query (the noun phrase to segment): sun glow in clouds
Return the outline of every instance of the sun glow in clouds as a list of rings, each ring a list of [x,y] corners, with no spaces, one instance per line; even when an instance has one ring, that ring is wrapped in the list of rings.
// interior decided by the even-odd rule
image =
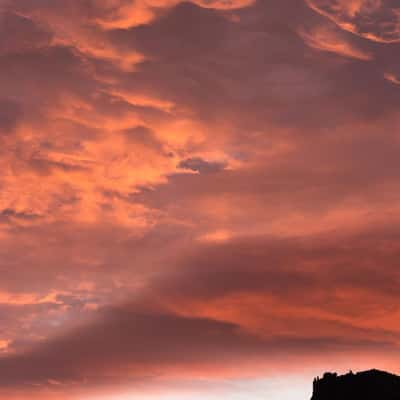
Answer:
[[[296,400],[310,397],[312,378],[326,370],[380,368],[398,372],[399,319],[400,189],[400,142],[398,137],[400,93],[399,12],[392,1],[340,0],[190,0],[51,0],[0,0],[0,371],[0,400],[123,400],[272,399]]]

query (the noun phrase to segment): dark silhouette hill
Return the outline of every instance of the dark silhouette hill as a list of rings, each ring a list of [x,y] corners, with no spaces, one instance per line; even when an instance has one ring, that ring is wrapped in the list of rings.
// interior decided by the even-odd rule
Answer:
[[[360,372],[355,374],[351,372],[344,375],[338,375],[335,373],[325,373],[322,378],[317,377],[313,383],[313,394],[311,400],[400,400],[400,377],[390,373],[373,369],[368,371]]]

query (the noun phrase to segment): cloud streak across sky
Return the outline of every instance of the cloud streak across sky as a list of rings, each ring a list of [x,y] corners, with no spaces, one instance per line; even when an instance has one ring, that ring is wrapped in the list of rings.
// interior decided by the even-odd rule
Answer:
[[[398,319],[400,196],[399,176],[400,22],[395,2],[321,0],[215,1],[143,0],[0,0],[0,275],[0,399],[123,399],[130,395],[146,398],[213,398],[235,392],[230,385],[241,385],[244,399],[264,398],[254,382],[264,382],[281,399],[285,378],[297,380],[303,392],[287,394],[292,399],[307,398],[311,378],[322,370],[377,367],[398,370],[400,330]]]

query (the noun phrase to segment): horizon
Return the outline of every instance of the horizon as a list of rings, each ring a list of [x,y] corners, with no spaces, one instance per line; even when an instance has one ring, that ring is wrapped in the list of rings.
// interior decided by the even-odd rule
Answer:
[[[400,255],[400,7],[393,0],[0,0],[0,273],[0,400],[212,400],[223,397],[233,400],[310,400],[313,379],[328,371],[342,373],[378,369],[400,375],[400,316],[398,259]]]

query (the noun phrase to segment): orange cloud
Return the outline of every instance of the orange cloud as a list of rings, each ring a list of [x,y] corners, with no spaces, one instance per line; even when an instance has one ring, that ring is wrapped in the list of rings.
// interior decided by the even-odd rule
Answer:
[[[308,46],[318,50],[334,53],[345,57],[368,61],[373,58],[372,54],[361,50],[344,39],[341,35],[326,27],[320,26],[309,31],[303,30],[299,31],[299,34]]]
[[[0,399],[86,399],[103,392],[133,391],[133,395],[171,393],[199,385],[205,390],[224,388],[223,380],[303,371],[309,366],[336,367],[357,359],[360,366],[370,363],[398,364],[398,271],[400,207],[398,117],[400,91],[381,77],[397,85],[398,61],[394,7],[379,1],[255,1],[101,0],[97,1],[17,0],[2,2],[0,28],[0,370]]]
[[[400,14],[398,9],[394,7],[388,2],[379,0],[305,0],[310,7],[317,12],[327,17],[334,22],[341,28],[369,40],[384,43],[395,43],[400,41]]]
[[[394,74],[387,72],[384,75],[385,79],[397,85],[400,84],[400,79]]]
[[[105,29],[124,29],[148,23],[155,17],[154,10],[173,7],[182,2],[182,0],[141,0],[133,4],[121,2],[110,3],[108,11],[107,13],[107,2],[104,2],[104,15],[97,19],[97,22]],[[227,2],[222,0],[214,0],[210,1],[204,0],[192,0],[192,2],[202,7],[223,10],[231,10],[249,6],[253,4],[255,0],[235,0]]]

